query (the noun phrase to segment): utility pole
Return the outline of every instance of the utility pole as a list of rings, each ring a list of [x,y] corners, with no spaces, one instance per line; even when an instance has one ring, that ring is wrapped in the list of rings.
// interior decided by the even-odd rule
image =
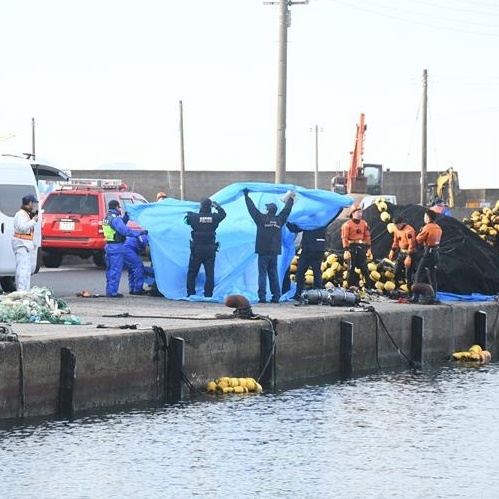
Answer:
[[[314,188],[318,190],[318,180],[319,160],[319,142],[318,138],[319,134],[319,131],[322,132],[324,128],[319,128],[319,126],[315,124],[315,127],[310,130],[315,132],[315,159],[314,180]]]
[[[35,118],[33,118],[31,119],[32,143],[32,159],[35,160],[36,160],[35,138]]]
[[[427,99],[427,88],[428,84],[427,71],[426,68],[423,72],[423,87],[422,110],[422,152],[421,175],[420,198],[420,204],[424,207],[426,204],[427,172]]]
[[[182,100],[179,101],[180,113],[180,199],[184,201],[185,195],[185,180],[184,176],[185,172],[185,166],[184,143],[184,138],[183,115],[183,105]]]
[[[275,183],[284,183],[286,170],[286,134],[287,80],[287,31],[290,24],[290,15],[289,6],[297,4],[308,4],[309,0],[298,1],[287,0],[269,1],[263,3],[267,5],[279,5],[279,40],[278,63],[278,98],[277,121],[276,167],[275,178]]]

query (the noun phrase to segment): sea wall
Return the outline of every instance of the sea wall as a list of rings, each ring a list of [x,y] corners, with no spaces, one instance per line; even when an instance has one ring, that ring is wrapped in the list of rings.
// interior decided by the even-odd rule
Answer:
[[[54,415],[61,412],[61,351],[69,349],[74,355],[76,365],[71,403],[75,411],[142,403],[164,402],[170,373],[175,366],[156,330],[101,330],[90,327],[75,334],[70,326],[53,326],[55,333],[38,339],[35,325],[33,330],[16,341],[0,341],[0,419],[36,416]],[[338,374],[341,370],[341,331],[344,324],[353,325],[352,371],[356,374],[379,368],[387,369],[408,367],[413,341],[413,318],[417,317],[423,325],[422,364],[445,362],[454,351],[468,349],[475,341],[475,324],[478,312],[487,317],[486,341],[495,359],[498,302],[456,303],[434,306],[390,304],[376,307],[375,311],[340,309],[326,306],[296,308],[289,304],[281,306],[276,328],[275,384],[321,376]],[[170,327],[164,330],[167,342],[171,344],[173,338],[181,339],[183,347],[183,373],[191,385],[203,391],[207,381],[221,376],[258,377],[268,353],[262,346],[262,331],[272,331],[270,319],[235,319],[222,324]],[[183,384],[186,395],[190,391]]]

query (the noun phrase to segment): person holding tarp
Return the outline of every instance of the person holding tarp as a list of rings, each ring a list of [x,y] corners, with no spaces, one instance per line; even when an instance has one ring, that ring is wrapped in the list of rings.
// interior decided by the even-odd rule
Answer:
[[[219,245],[216,241],[216,230],[221,221],[226,217],[226,212],[218,203],[207,198],[201,200],[199,212],[188,212],[184,218],[184,222],[192,227],[190,246],[191,251],[187,276],[187,296],[196,295],[195,281],[201,265],[204,266],[205,274],[204,297],[212,297],[214,288],[214,277],[215,257]],[[212,214],[212,207],[217,211]]]
[[[277,264],[277,257],[281,254],[282,248],[282,229],[291,211],[294,202],[295,192],[290,192],[284,208],[277,214],[278,209],[276,203],[270,203],[266,204],[266,212],[262,213],[256,207],[253,201],[249,196],[249,189],[245,187],[243,191],[248,212],[257,226],[257,231],[255,243],[255,251],[258,255],[258,293],[259,303],[266,303],[266,299],[267,277],[268,277],[270,289],[272,295],[271,300],[272,303],[278,303],[281,295],[281,290],[279,282]]]

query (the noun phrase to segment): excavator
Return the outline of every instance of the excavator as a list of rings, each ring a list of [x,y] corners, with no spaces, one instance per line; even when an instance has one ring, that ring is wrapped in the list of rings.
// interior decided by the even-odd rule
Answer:
[[[381,194],[382,178],[382,165],[378,164],[364,164],[363,159],[365,134],[367,127],[365,123],[365,114],[361,113],[356,132],[353,151],[351,152],[350,165],[348,172],[337,172],[331,182],[331,191],[343,194],[368,194],[377,195]]]
[[[458,175],[451,166],[446,171],[439,173],[436,183],[432,183],[428,184],[428,200],[430,205],[434,200],[435,198],[439,198],[443,200],[446,205],[450,208],[454,208],[459,194],[459,188]]]

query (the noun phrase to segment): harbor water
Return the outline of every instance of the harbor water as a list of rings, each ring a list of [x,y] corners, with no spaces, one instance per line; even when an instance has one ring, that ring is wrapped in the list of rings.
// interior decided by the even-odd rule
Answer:
[[[499,365],[495,363],[479,367],[464,367],[451,364],[419,371],[383,372],[345,380],[332,380],[255,395],[202,396],[190,401],[164,407],[133,408],[126,411],[77,416],[74,420],[44,420],[3,423],[0,429],[0,496],[8,499],[99,498],[276,498],[302,498],[367,499],[464,498],[497,499],[499,495]]]

